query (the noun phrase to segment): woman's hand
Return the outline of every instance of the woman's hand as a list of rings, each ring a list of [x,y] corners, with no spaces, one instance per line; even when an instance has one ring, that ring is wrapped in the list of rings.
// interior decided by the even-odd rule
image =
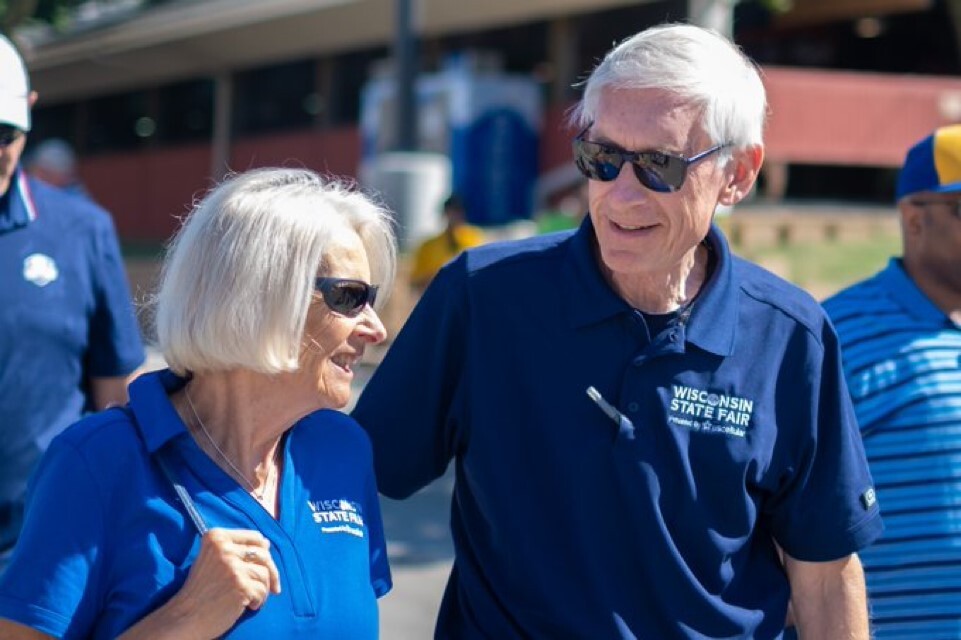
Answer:
[[[183,587],[164,605],[146,617],[121,637],[125,640],[166,637],[208,639],[218,637],[230,629],[246,609],[259,610],[271,593],[278,594],[281,590],[279,574],[269,550],[269,542],[260,532],[251,530],[211,529],[202,538],[200,551]]]

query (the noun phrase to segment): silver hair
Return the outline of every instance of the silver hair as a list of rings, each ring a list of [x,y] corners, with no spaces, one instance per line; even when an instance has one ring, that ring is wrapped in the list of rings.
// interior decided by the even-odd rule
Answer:
[[[49,138],[39,143],[27,157],[24,163],[28,169],[43,168],[56,173],[72,177],[76,175],[77,161],[76,155],[70,144],[61,138]]]
[[[315,279],[326,267],[326,257],[333,238],[346,227],[356,232],[365,247],[373,282],[389,290],[396,270],[396,244],[390,216],[386,209],[354,189],[352,185],[302,169],[271,168],[250,171],[228,178],[196,205],[169,246],[154,307],[158,347],[171,368],[177,373],[245,368],[269,374],[296,370]]]
[[[762,144],[767,107],[765,90],[756,65],[740,51],[738,47],[716,32],[688,24],[664,24],[647,29],[623,41],[608,53],[586,80],[582,99],[571,113],[571,123],[581,129],[590,125],[595,119],[603,90],[659,89],[667,91],[703,109],[702,122],[706,132],[714,143],[732,143],[735,148]]]

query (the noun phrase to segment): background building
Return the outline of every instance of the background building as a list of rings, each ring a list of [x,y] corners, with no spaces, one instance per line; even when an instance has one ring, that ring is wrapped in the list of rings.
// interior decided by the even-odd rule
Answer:
[[[75,25],[63,33],[22,33],[20,38],[39,98],[32,141],[54,136],[70,140],[80,152],[82,178],[95,198],[114,213],[123,239],[159,241],[168,237],[193,199],[229,168],[239,170],[266,165],[301,165],[338,174],[357,175],[362,158],[361,95],[379,61],[389,57],[395,29],[393,0],[173,0],[144,8],[135,6]],[[773,12],[760,1],[739,2],[734,9],[734,39],[763,66],[771,104],[768,144],[769,171],[762,179],[762,188],[771,198],[809,198],[883,202],[892,198],[894,172],[907,145],[938,125],[961,120],[961,89],[956,0],[796,0],[787,11]],[[613,43],[653,23],[688,19],[688,2],[608,0],[423,0],[415,5],[414,29],[418,36],[418,67],[424,73],[438,72],[455,56],[466,56],[506,73],[532,77],[540,92],[537,202],[570,186],[569,132],[563,118],[578,94],[572,86]]]

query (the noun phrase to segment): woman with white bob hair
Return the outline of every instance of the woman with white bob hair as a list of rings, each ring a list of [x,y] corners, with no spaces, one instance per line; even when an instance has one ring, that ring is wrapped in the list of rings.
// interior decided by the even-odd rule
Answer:
[[[130,385],[130,405],[86,417],[54,440],[31,484],[24,533],[0,585],[0,635],[4,639],[48,638],[377,638],[377,601],[391,586],[369,442],[354,420],[337,411],[349,402],[354,368],[367,346],[383,342],[386,330],[372,307],[380,287],[390,287],[395,271],[395,242],[387,212],[356,191],[306,170],[264,169],[238,175],[221,184],[194,208],[169,249],[155,306],[158,344],[171,369],[143,375]]]

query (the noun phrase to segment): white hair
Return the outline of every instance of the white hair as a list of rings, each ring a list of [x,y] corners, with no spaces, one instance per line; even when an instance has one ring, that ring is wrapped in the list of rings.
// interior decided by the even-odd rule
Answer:
[[[396,245],[389,212],[344,182],[323,178],[309,170],[271,168],[251,171],[228,178],[196,205],[169,246],[154,306],[158,346],[170,367],[177,373],[245,368],[269,374],[296,370],[316,274],[326,268],[327,253],[334,237],[346,227],[357,233],[365,247],[373,282],[388,291],[396,270]]]
[[[686,24],[666,24],[647,29],[625,40],[609,52],[586,80],[583,98],[571,113],[571,123],[583,129],[594,121],[603,90],[658,89],[668,91],[702,109],[703,126],[714,144],[731,143],[736,147],[759,145],[763,143],[763,130],[767,109],[765,91],[756,66],[730,41],[714,31]]]
[[[40,142],[26,158],[25,163],[28,169],[42,168],[62,175],[72,177],[76,175],[77,161],[76,155],[69,143],[59,138],[51,138]]]

